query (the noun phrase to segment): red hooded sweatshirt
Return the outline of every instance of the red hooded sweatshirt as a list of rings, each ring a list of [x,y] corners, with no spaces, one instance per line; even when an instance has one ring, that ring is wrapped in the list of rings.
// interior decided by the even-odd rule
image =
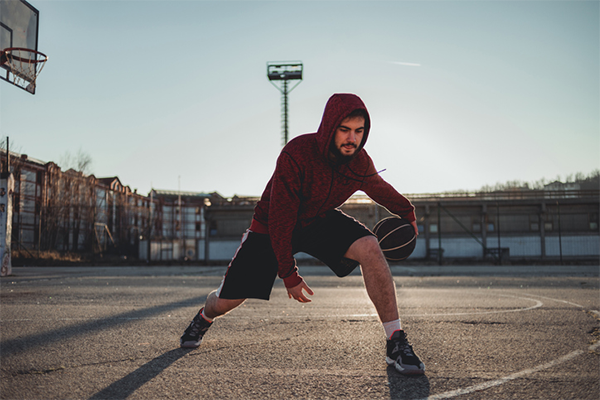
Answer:
[[[292,252],[292,234],[295,227],[305,227],[316,219],[324,216],[327,211],[340,207],[351,195],[360,190],[366,193],[372,200],[385,207],[391,212],[404,218],[411,222],[415,220],[414,208],[410,201],[398,192],[378,175],[371,158],[363,148],[369,135],[370,121],[365,105],[358,96],[351,94],[334,94],[326,105],[320,126],[316,133],[305,134],[292,139],[283,149],[278,158],[275,171],[255,208],[251,230],[257,233],[269,234],[274,252],[278,262],[278,274],[288,289],[298,285],[301,281]],[[334,138],[336,130],[343,120],[356,109],[363,109],[367,116],[362,142],[349,162],[337,163],[330,158],[330,144]]]

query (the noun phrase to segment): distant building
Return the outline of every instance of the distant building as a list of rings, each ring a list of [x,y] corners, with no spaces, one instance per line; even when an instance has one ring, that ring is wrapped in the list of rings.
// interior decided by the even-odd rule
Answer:
[[[498,262],[519,261],[600,260],[600,238],[598,225],[600,202],[599,191],[574,193],[574,197],[547,198],[548,191],[530,191],[424,194],[407,195],[415,206],[420,235],[417,241],[417,246],[409,260],[437,262],[448,261],[483,261]],[[206,210],[213,228],[207,239],[207,245],[210,251],[205,254],[207,261],[225,261],[231,258],[239,245],[241,236],[250,224],[256,198],[234,200],[216,207],[210,207]],[[357,195],[348,200],[340,209],[371,228],[380,220],[391,214],[365,196]],[[304,254],[299,259],[306,258]]]
[[[107,178],[97,178],[92,175],[86,176],[72,169],[64,171],[55,163],[42,161],[11,152],[9,166],[15,180],[15,187],[13,195],[12,250],[22,251],[30,254],[36,251],[46,251],[100,253],[110,252],[127,256],[138,257],[139,233],[143,231],[148,222],[149,199],[134,192],[127,186],[123,185],[117,177]],[[5,151],[0,153],[0,169],[6,168],[7,159]]]
[[[219,204],[227,200],[216,192],[210,193],[173,191],[153,189],[149,195],[152,204],[150,212],[151,223],[150,228],[143,234],[139,255],[140,259],[156,261],[161,260],[205,260],[205,239],[207,235],[207,227],[205,209],[213,204]],[[152,245],[148,249],[148,241],[149,237]]]
[[[549,184],[545,185],[544,186],[544,190],[549,191],[576,191],[581,189],[581,185],[578,183],[574,182],[570,182],[564,183],[559,181],[555,181]]]
[[[579,183],[569,182],[565,183],[558,181],[556,181],[551,183],[544,186],[545,199],[546,198],[550,199],[555,198],[574,198],[580,196],[580,192],[581,186]]]

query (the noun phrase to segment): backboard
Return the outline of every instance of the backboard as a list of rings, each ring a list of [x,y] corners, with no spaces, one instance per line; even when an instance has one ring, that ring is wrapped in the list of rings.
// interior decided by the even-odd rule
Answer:
[[[0,0],[0,50],[11,48],[23,48],[38,51],[38,45],[39,11],[25,0]],[[15,83],[10,68],[3,64],[0,68],[0,79],[4,80],[34,94],[35,90],[35,85],[27,89],[23,86]]]

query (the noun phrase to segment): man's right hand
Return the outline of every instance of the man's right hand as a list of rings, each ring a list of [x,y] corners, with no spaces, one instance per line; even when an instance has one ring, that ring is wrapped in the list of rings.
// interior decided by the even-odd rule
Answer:
[[[308,294],[312,296],[314,293],[310,287],[306,284],[303,279],[299,284],[291,288],[287,288],[288,295],[290,299],[292,298],[302,303],[307,303],[312,301],[303,293],[303,289]]]

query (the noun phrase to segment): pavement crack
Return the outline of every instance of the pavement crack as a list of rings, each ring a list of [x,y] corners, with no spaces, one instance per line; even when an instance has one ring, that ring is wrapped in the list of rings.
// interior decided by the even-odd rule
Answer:
[[[474,325],[503,325],[507,324],[505,322],[493,321],[456,321],[461,324]]]
[[[58,371],[67,369],[67,367],[63,366],[57,366],[59,367],[54,367],[43,369],[39,369],[21,370],[17,371],[12,375],[40,375],[53,373]]]

